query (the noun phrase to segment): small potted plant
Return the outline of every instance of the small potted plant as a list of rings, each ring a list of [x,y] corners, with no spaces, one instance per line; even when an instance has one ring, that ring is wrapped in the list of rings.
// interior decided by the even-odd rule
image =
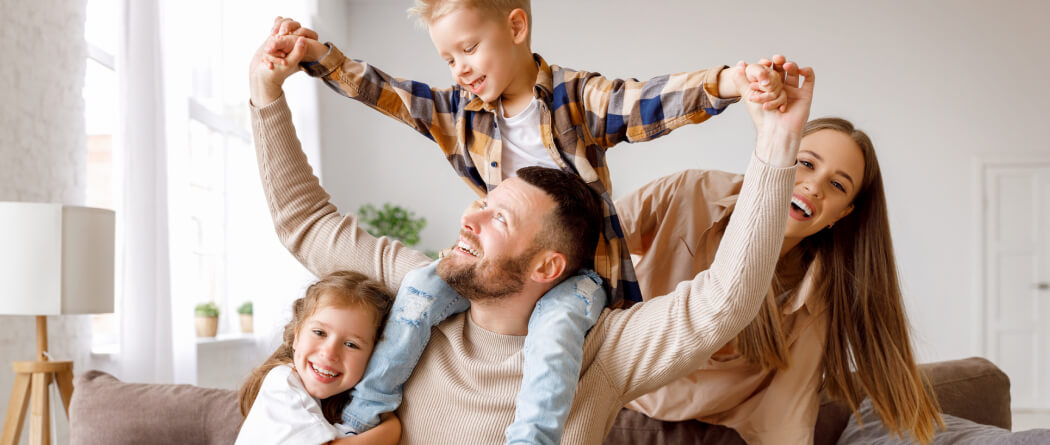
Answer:
[[[253,305],[251,301],[247,301],[240,305],[237,309],[239,315],[241,330],[244,333],[253,333]]]
[[[214,302],[200,303],[195,308],[195,314],[196,332],[198,337],[215,337],[218,329],[218,322],[219,310],[217,306]]]

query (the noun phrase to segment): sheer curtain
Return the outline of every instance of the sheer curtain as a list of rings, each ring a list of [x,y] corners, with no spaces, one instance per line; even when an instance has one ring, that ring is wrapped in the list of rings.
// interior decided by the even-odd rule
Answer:
[[[124,259],[118,270],[117,310],[120,320],[120,350],[112,366],[124,381],[198,383],[199,366],[237,370],[247,367],[245,363],[198,363],[198,347],[193,318],[193,305],[213,299],[222,306],[220,334],[237,335],[235,306],[251,299],[255,304],[256,341],[246,343],[260,358],[271,352],[291,302],[312,278],[278,243],[262,195],[248,124],[247,63],[253,51],[264,40],[275,15],[301,17],[306,24],[315,11],[315,2],[283,2],[276,0],[119,0],[122,24],[115,60],[118,82],[119,123],[114,140],[120,148],[116,171],[123,189],[117,202],[118,228],[125,236],[117,242]],[[203,281],[192,245],[198,236],[190,226],[198,195],[186,191],[205,177],[217,178],[216,230],[218,253],[209,260],[219,263]],[[289,81],[286,89],[304,147],[312,161],[319,160],[317,82],[302,74]],[[193,158],[204,147],[210,150],[220,146],[219,165]],[[200,138],[202,123],[210,129]]]
[[[118,273],[118,299],[121,328],[119,360],[122,380],[141,382],[171,382],[173,378],[173,346],[169,268],[167,153],[165,133],[164,98],[157,0],[120,0],[123,22],[116,59],[119,90],[118,99],[122,117],[116,134],[117,142],[122,148],[117,170],[122,176],[123,189],[117,210],[119,229],[124,235],[123,242],[117,245],[123,253],[123,262]],[[181,360],[181,366],[194,366]]]

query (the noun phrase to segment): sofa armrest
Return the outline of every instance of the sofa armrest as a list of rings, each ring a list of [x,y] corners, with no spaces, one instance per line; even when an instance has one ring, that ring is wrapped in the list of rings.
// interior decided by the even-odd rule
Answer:
[[[963,418],[982,424],[998,426],[1007,430],[1011,429],[1010,384],[1008,376],[994,364],[986,359],[978,357],[931,363],[920,365],[920,369],[928,379],[933,388],[943,413]]]

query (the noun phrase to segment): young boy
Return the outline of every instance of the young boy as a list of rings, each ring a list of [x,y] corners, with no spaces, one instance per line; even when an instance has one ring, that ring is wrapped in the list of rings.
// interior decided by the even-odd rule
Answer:
[[[634,142],[650,140],[688,123],[699,123],[720,112],[739,97],[737,82],[727,81],[740,66],[661,76],[645,82],[610,80],[599,75],[550,65],[530,50],[530,1],[420,0],[412,11],[426,24],[439,55],[446,60],[457,84],[449,89],[434,89],[421,83],[394,78],[368,64],[347,58],[334,46],[316,41],[317,34],[288,19],[277,18],[272,32],[309,37],[303,70],[324,80],[334,90],[404,122],[437,143],[460,176],[481,196],[522,167],[536,165],[574,172],[587,182],[603,201],[603,228],[593,265],[609,291],[607,299],[594,272],[579,275],[554,288],[540,300],[532,316],[525,345],[523,377],[514,421],[507,430],[507,443],[558,443],[575,391],[584,334],[593,325],[606,302],[640,301],[640,294],[611,197],[611,183],[604,159],[604,150],[622,141]],[[407,372],[393,373],[374,358],[343,415],[344,422],[361,431],[377,424],[379,414],[397,408]],[[465,303],[440,300],[440,310],[429,311],[426,323],[390,323],[375,356],[386,356],[381,349],[393,349],[389,357],[413,367],[429,337],[430,327],[452,313],[465,310]],[[752,100],[775,108],[786,101],[773,70],[748,69],[749,81],[767,81]],[[286,48],[275,45],[270,53],[282,58]],[[458,249],[471,254],[471,246],[460,245]],[[428,297],[447,293],[428,290]],[[392,314],[398,313],[401,302],[396,302]]]

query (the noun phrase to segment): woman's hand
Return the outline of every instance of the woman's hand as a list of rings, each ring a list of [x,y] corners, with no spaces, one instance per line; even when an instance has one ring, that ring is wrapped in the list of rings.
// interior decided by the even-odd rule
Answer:
[[[282,85],[286,78],[298,71],[298,65],[306,51],[305,37],[291,35],[275,36],[271,35],[263,43],[252,58],[249,68],[249,76],[252,104],[257,107],[268,105],[277,99],[283,94]],[[284,58],[273,56],[273,51],[279,51],[286,55]]]
[[[774,56],[774,60],[770,67],[777,72],[783,71],[783,86],[787,101],[785,111],[767,110],[761,104],[753,103],[746,94],[743,99],[758,131],[758,142],[756,152],[759,158],[779,167],[786,167],[794,164],[803,127],[808,120],[812,99],[815,77],[812,68],[799,68],[796,63],[784,61],[782,57]]]

